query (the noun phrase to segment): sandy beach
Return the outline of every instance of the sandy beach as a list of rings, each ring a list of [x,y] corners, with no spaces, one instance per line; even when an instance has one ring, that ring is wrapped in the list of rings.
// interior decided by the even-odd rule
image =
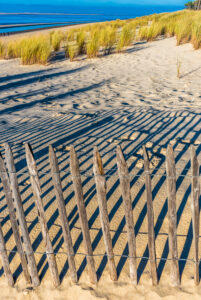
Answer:
[[[201,98],[201,50],[195,51],[190,43],[176,47],[176,38],[168,38],[148,43],[139,41],[123,53],[91,59],[80,57],[73,63],[65,59],[62,51],[57,53],[47,66],[22,66],[18,59],[10,60],[0,60],[0,151],[3,151],[3,142],[9,142],[13,149],[25,213],[42,283],[40,287],[33,289],[25,284],[18,255],[9,253],[11,268],[16,280],[14,289],[8,287],[1,268],[0,289],[1,299],[37,300],[42,299],[56,300],[139,299],[153,300],[192,299],[200,299],[201,287],[194,285],[194,266],[192,261],[194,254],[192,240],[190,148],[193,143],[196,147],[199,161],[201,163],[201,108],[200,104]],[[167,185],[164,177],[166,148],[170,141],[174,145],[176,162],[178,170],[177,186],[178,252],[181,260],[179,264],[182,281],[181,287],[175,288],[170,285],[170,268],[168,242]],[[135,287],[130,283],[128,259],[120,256],[128,254],[125,221],[121,192],[117,175],[115,149],[118,144],[122,146],[131,174],[131,189],[137,248],[139,284]],[[61,286],[56,290],[53,286],[47,264],[46,256],[42,254],[45,250],[32,193],[25,159],[24,142],[29,142],[33,148],[40,176],[44,208],[53,245],[62,282]],[[79,157],[82,174],[84,196],[92,243],[93,251],[97,256],[95,261],[99,281],[96,286],[89,283],[84,256],[79,254],[84,252],[77,208],[74,197],[71,177],[69,173],[69,145],[74,145]],[[93,173],[93,148],[96,144],[99,148],[107,178],[107,201],[116,267],[119,278],[117,282],[110,281],[106,259],[101,255],[105,253]],[[55,196],[49,171],[48,147],[49,143],[55,147],[59,163],[65,201],[74,247],[76,254],[75,258],[79,279],[78,284],[72,284],[70,277]],[[156,252],[160,284],[156,287],[152,287],[149,262],[141,257],[148,257],[148,247],[146,201],[144,184],[142,147],[145,143],[151,159],[151,170],[155,172],[152,181],[156,242]],[[7,249],[11,250],[15,249],[5,198],[1,186],[0,195],[0,216]],[[181,64],[180,79],[177,77],[177,61]]]

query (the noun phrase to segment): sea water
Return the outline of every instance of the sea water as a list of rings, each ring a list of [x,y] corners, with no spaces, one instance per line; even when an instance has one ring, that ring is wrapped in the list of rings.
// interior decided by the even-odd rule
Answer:
[[[40,5],[36,6],[32,5],[14,5],[0,4],[0,13],[5,13],[0,15],[0,33],[14,32],[47,27],[52,27],[60,25],[65,25],[94,22],[109,21],[119,19],[126,19],[138,17],[155,13],[170,12],[183,9],[183,6],[157,6],[129,5],[131,6],[118,5],[108,6],[110,5],[94,6],[56,6]],[[16,24],[21,24],[23,27],[15,27]],[[9,28],[4,28],[5,24],[9,26]],[[17,13],[15,14],[8,14],[10,13]]]

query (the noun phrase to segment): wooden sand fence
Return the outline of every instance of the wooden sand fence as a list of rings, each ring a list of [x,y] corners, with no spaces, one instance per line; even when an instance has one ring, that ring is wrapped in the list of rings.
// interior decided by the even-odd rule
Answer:
[[[11,224],[17,250],[20,256],[21,264],[25,279],[34,286],[38,286],[40,283],[36,262],[28,230],[22,203],[12,151],[9,144],[5,144],[5,161],[0,153],[0,175],[7,204]],[[175,286],[180,286],[180,280],[177,244],[177,225],[176,202],[176,169],[173,148],[170,143],[167,149],[166,158],[166,172],[168,203],[169,235],[169,246],[170,256],[169,263],[171,264],[170,273],[171,284]],[[118,172],[124,207],[128,244],[130,277],[132,284],[137,284],[136,241],[134,229],[134,225],[130,187],[130,178],[127,164],[120,146],[117,146],[116,153]],[[56,288],[60,285],[60,280],[56,261],[51,240],[49,235],[45,213],[42,202],[41,190],[38,172],[32,149],[29,144],[25,144],[26,159],[35,202],[38,212],[38,216],[43,239],[45,243],[47,259],[53,283]],[[110,276],[113,281],[117,281],[117,274],[114,257],[107,206],[106,191],[106,180],[101,157],[96,146],[95,146],[93,169],[95,179],[100,218],[108,264]],[[79,163],[75,149],[71,146],[70,153],[70,167],[76,203],[78,209],[85,250],[89,278],[91,283],[95,284],[97,281],[97,277],[93,252],[83,194],[82,184]],[[56,155],[52,146],[50,144],[49,149],[49,158],[51,170],[51,174],[60,217],[65,247],[72,281],[76,283],[78,280],[74,257],[75,255],[65,205],[60,176],[60,171]],[[200,195],[199,180],[199,166],[198,161],[194,147],[192,145],[191,152],[191,164],[192,180],[191,185],[192,201],[191,205],[192,209],[193,238],[194,250],[194,281],[197,286],[199,282],[199,199]],[[153,286],[158,284],[157,261],[155,247],[154,220],[151,180],[150,163],[148,155],[145,147],[143,147],[144,167],[147,207],[148,229],[148,241],[149,257],[152,281]],[[13,276],[10,269],[8,257],[1,225],[0,226],[0,254],[5,276],[9,285],[14,286],[14,281]],[[21,230],[22,240],[20,235]]]

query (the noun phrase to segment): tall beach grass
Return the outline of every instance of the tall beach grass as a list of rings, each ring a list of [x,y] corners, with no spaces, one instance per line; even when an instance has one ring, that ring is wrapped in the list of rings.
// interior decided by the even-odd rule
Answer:
[[[100,32],[97,30],[93,31],[90,34],[89,40],[87,44],[87,57],[90,58],[94,58],[98,56],[100,47]]]
[[[5,57],[5,46],[4,42],[0,40],[0,59],[4,59]]]
[[[23,40],[21,44],[21,53],[20,57],[22,62],[22,64],[28,65],[35,64],[47,64],[48,60],[49,60],[51,52],[51,46],[49,40],[47,36],[41,36],[37,37],[33,37],[26,39]]]
[[[102,55],[111,54],[112,51],[121,52],[134,43],[141,40],[152,41],[156,40],[160,37],[176,37],[177,45],[189,42],[193,45],[194,49],[201,49],[201,11],[194,11],[184,10],[179,12],[157,14],[126,20],[119,20],[102,23],[91,24],[80,27],[68,29],[67,32],[57,31],[53,31],[49,34],[29,37],[12,41],[0,41],[0,59],[21,58],[22,64],[47,64],[52,53],[63,49],[70,61],[74,61],[77,56],[86,54],[88,58],[93,58]]]
[[[50,33],[50,42],[52,46],[54,51],[58,51],[60,50],[62,41],[65,39],[65,35],[60,31],[54,31]]]

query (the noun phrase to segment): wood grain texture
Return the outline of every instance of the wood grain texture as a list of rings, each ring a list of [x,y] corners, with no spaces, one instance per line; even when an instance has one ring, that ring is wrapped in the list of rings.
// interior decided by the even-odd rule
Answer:
[[[67,216],[66,211],[65,203],[63,195],[62,186],[60,176],[60,172],[58,162],[56,155],[52,146],[50,144],[49,149],[49,157],[51,169],[51,173],[54,186],[54,189],[56,196],[58,208],[61,221],[62,228],[64,239],[65,246],[67,251],[69,267],[72,281],[75,283],[78,281],[75,264],[74,256],[74,252],[72,240],[69,225]]]
[[[194,281],[197,286],[199,283],[199,222],[199,210],[200,212],[199,203],[200,192],[199,177],[199,165],[194,146],[192,146],[191,151],[191,164],[192,178],[191,199],[192,218],[193,230],[193,234],[194,252],[195,270]]]
[[[53,249],[49,234],[43,206],[41,196],[41,191],[38,173],[36,164],[31,147],[29,144],[25,144],[25,148],[27,164],[29,173],[34,196],[35,205],[36,205],[38,212],[39,221],[41,226],[42,234],[46,247],[46,251],[48,263],[49,265],[50,271],[54,285],[57,287],[60,285],[60,280],[59,278],[55,255]]]
[[[31,243],[27,226],[23,208],[22,201],[19,189],[16,171],[13,155],[10,147],[6,142],[5,147],[5,155],[7,168],[9,173],[9,177],[11,185],[12,192],[14,200],[14,202],[17,212],[19,222],[23,239],[23,244],[25,249],[25,253],[28,261],[29,272],[31,276],[31,279],[33,286],[39,286],[40,284],[39,275],[38,277],[37,267]]]
[[[8,283],[10,286],[14,286],[14,280],[10,269],[9,260],[7,254],[5,243],[1,226],[0,224],[0,254],[2,262],[3,270],[4,268],[4,273]]]
[[[176,203],[176,170],[174,154],[172,146],[169,144],[167,149],[166,160],[167,183],[168,202],[168,206],[169,228],[169,248],[171,260],[171,282],[173,286],[179,286],[180,284],[180,279],[179,270],[178,259],[177,238],[177,224]]]
[[[16,217],[14,204],[13,202],[12,193],[10,185],[10,183],[6,167],[2,156],[0,152],[0,175],[4,191],[8,209],[12,229],[15,241],[18,253],[20,257],[25,279],[29,284],[30,282],[30,278],[27,263],[26,256],[24,252],[22,243],[21,238],[19,233],[19,229]]]
[[[137,276],[136,257],[136,241],[134,229],[134,221],[133,216],[132,203],[130,189],[130,181],[128,168],[122,150],[120,146],[117,146],[117,161],[118,171],[123,200],[125,215],[127,231],[128,243],[129,255],[129,259],[130,277],[133,284],[137,284]]]
[[[109,270],[110,274],[110,278],[114,281],[118,280],[117,279],[117,273],[114,259],[114,255],[113,251],[112,242],[110,231],[110,227],[108,213],[107,207],[106,192],[106,182],[103,167],[101,158],[97,148],[96,146],[94,149],[94,162],[93,169],[95,177],[96,189],[100,215],[101,224],[106,251],[108,260]]]
[[[156,261],[155,240],[154,225],[154,214],[153,207],[152,190],[151,183],[150,168],[150,164],[147,152],[145,146],[143,148],[144,163],[145,179],[146,192],[147,206],[148,227],[148,241],[149,255],[151,268],[152,284],[157,286],[158,282],[157,268]]]
[[[70,150],[70,166],[72,178],[74,189],[76,202],[78,209],[80,220],[83,238],[85,248],[87,264],[88,268],[89,277],[92,284],[98,283],[97,282],[97,277],[95,268],[95,264],[93,254],[90,235],[89,231],[88,222],[85,206],[84,201],[80,172],[79,167],[79,163],[74,147],[72,146]]]

